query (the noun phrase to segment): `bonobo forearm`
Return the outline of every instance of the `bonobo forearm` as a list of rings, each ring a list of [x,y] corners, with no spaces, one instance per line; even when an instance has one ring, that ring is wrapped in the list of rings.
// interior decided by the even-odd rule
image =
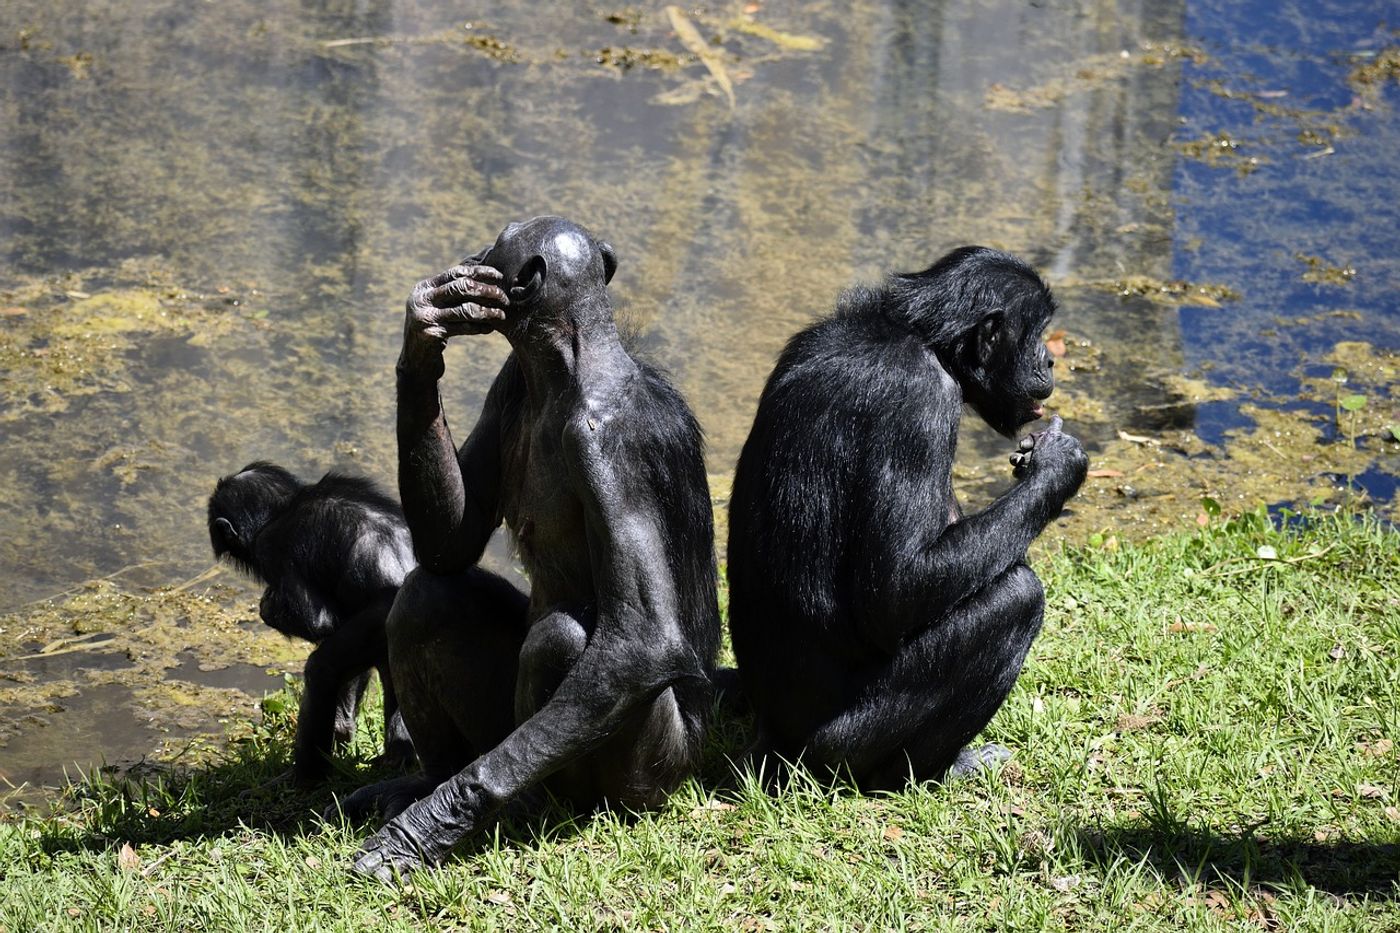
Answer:
[[[456,450],[442,410],[437,381],[406,370],[401,361],[397,376],[397,430],[399,457],[398,469],[400,496],[419,562],[427,569],[439,573],[451,573],[468,567],[479,555],[466,554],[451,545],[464,519],[466,498]]]
[[[1024,562],[1029,546],[1061,510],[1067,498],[1028,478],[982,511],[948,526],[924,553],[925,567],[914,577],[927,582],[938,604],[951,606],[975,594],[1016,564]]]

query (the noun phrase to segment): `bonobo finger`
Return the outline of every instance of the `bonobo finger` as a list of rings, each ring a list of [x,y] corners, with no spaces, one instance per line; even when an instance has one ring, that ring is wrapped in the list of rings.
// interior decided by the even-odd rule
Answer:
[[[510,304],[508,296],[496,285],[470,278],[458,278],[429,291],[426,296],[431,305],[440,308],[452,308],[470,300],[507,306]]]
[[[467,262],[464,262],[453,266],[434,276],[420,283],[428,289],[438,288],[453,281],[466,278],[498,282],[504,279],[500,271],[490,266]]]
[[[1060,416],[1057,414],[1053,415],[1044,433],[1049,434],[1057,434],[1062,432],[1063,422]]]
[[[1036,434],[1031,434],[1021,440],[1018,445],[1018,450],[1025,452],[1032,450],[1036,442]]]

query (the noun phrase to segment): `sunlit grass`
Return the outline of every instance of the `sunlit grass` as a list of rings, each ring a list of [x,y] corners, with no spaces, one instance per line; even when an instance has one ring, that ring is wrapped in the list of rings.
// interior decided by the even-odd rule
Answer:
[[[237,797],[285,765],[291,729],[289,703],[273,701],[264,725],[225,764],[138,787],[96,782],[74,789],[66,811],[0,826],[0,925],[9,931],[57,928],[251,929],[481,927],[648,928],[1293,929],[1400,930],[1400,566],[1400,535],[1371,523],[1329,517],[1287,534],[1249,516],[1202,532],[1132,546],[1060,552],[1040,562],[1049,600],[1046,626],[1021,681],[986,736],[1016,749],[1014,761],[992,774],[948,787],[927,785],[873,798],[799,777],[775,797],[728,768],[723,755],[743,749],[745,723],[722,723],[703,777],[687,785],[657,814],[572,815],[556,806],[537,818],[511,820],[440,870],[419,873],[401,890],[350,877],[345,868],[368,828],[321,823],[315,816],[329,794]],[[366,777],[352,762],[334,786],[342,792]],[[364,759],[373,754],[375,735],[358,746]]]

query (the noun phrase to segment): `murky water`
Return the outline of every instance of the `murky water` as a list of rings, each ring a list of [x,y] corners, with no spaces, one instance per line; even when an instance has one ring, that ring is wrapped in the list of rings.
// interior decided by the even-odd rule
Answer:
[[[1394,440],[1400,280],[1399,4],[1354,2],[779,2],[686,7],[714,70],[683,42],[663,5],[556,7],[375,2],[305,4],[11,1],[0,14],[0,612],[0,776],[44,782],[70,763],[129,757],[252,713],[267,669],[295,669],[305,652],[254,625],[253,589],[227,572],[211,578],[202,507],[216,477],[256,458],[272,458],[311,478],[335,466],[393,481],[392,380],[404,297],[414,281],[489,241],[507,221],[549,211],[578,219],[614,244],[622,260],[613,293],[647,353],[673,373],[704,423],[718,501],[777,349],[851,282],[924,266],[952,246],[975,241],[1019,252],[1046,271],[1061,298],[1065,380],[1052,402],[1095,451],[1096,477],[1054,535],[1131,534],[1194,525],[1204,495],[1227,506],[1390,498],[1400,463]],[[487,337],[458,340],[449,352],[448,412],[463,437],[506,347]],[[969,424],[957,478],[973,505],[1005,486],[1007,443]],[[91,634],[113,637],[42,669],[20,659]],[[231,670],[216,682],[192,682],[179,671]]]

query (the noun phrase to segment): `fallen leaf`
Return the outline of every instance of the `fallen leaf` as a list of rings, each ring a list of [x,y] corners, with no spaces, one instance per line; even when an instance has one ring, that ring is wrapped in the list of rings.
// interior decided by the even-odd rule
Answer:
[[[1363,743],[1357,743],[1357,748],[1370,757],[1383,757],[1389,754],[1394,747],[1393,741],[1387,738],[1383,738],[1369,744]]]
[[[18,306],[9,306],[0,308],[0,316],[11,317],[20,316],[27,313],[29,309]]]
[[[1065,356],[1067,350],[1065,342],[1065,332],[1061,330],[1057,330],[1049,335],[1046,339],[1045,344],[1048,351],[1057,358]]]
[[[314,869],[318,868],[322,864],[320,859],[316,856],[312,855],[308,855],[304,860],[305,865],[309,868]]]
[[[883,837],[886,841],[895,842],[902,838],[903,834],[903,830],[897,826],[892,825],[886,827],[883,833]]]
[[[80,300],[90,298],[92,294],[82,291],[73,290],[71,291],[66,291],[64,296],[74,299]]]
[[[682,45],[699,58],[709,71],[726,96],[732,110],[736,104],[732,84],[722,59],[701,36],[695,27],[680,8],[674,5],[668,5],[665,10],[671,25]]]
[[[1055,890],[1065,894],[1078,886],[1081,880],[1080,875],[1070,875],[1057,878],[1052,878],[1051,885]]]
[[[1389,795],[1385,788],[1373,784],[1361,783],[1356,785],[1356,791],[1359,796],[1365,799],[1383,799]]]
[[[1385,808],[1384,812],[1387,817],[1394,822],[1400,823],[1400,807],[1390,806]]]
[[[1328,652],[1328,656],[1333,660],[1340,660],[1346,657],[1346,652],[1345,648],[1342,644],[1338,643]]]
[[[1275,548],[1269,545],[1262,545],[1257,548],[1256,554],[1259,558],[1265,560],[1277,560],[1278,556]]]
[[[1119,478],[1125,475],[1122,471],[1104,468],[1106,469],[1097,469],[1088,471],[1087,476],[1091,478]]]
[[[704,816],[711,815],[735,809],[734,805],[718,800],[709,800],[703,805],[693,808],[690,814],[691,818],[698,818]]]
[[[1155,439],[1146,436],[1131,434],[1125,431],[1119,430],[1116,435],[1122,440],[1132,443],[1154,445],[1158,443]]]
[[[134,871],[139,867],[141,862],[140,858],[129,843],[123,843],[117,857],[118,867],[123,871]]]
[[[512,898],[509,892],[497,889],[492,891],[486,896],[486,900],[497,905],[508,905],[512,903]]]
[[[781,32],[759,23],[740,20],[732,24],[735,30],[747,34],[764,39],[782,48],[797,51],[817,51],[825,46],[825,38]]]
[[[1210,519],[1206,513],[1203,512],[1198,514],[1196,520],[1196,524],[1201,527],[1206,527],[1209,525]]]
[[[1168,632],[1175,634],[1186,633],[1212,633],[1218,631],[1217,625],[1207,622],[1197,622],[1178,619],[1168,626]]]

